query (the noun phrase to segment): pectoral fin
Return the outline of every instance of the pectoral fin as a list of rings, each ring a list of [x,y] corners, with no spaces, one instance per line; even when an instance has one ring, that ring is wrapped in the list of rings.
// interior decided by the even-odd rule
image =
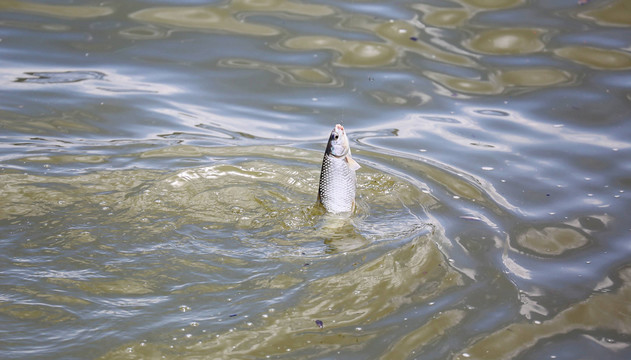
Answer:
[[[349,155],[348,154],[345,158],[351,169],[355,171],[359,169],[360,167],[360,165]]]

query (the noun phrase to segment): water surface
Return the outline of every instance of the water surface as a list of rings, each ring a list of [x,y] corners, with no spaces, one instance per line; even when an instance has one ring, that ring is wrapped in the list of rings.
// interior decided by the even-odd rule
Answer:
[[[134,1],[119,2],[75,1],[0,1],[0,324],[0,349],[6,359],[262,358],[313,359],[625,359],[631,357],[631,256],[630,235],[631,149],[631,5],[630,1],[436,0],[422,2],[237,0],[233,1]],[[315,205],[321,158],[328,135],[335,123],[345,124],[355,158],[359,162],[357,210],[350,218],[331,216]]]

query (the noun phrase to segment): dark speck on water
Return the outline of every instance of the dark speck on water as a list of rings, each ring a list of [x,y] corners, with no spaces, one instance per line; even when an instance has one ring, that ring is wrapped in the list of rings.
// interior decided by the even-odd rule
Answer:
[[[0,2],[0,350],[2,359],[298,358],[303,359],[631,359],[631,250],[629,218],[631,199],[631,9],[628,0],[501,0],[363,1],[299,0],[145,1],[60,1],[28,0]],[[329,135],[336,122],[344,125],[357,169],[354,213],[335,216],[316,204],[322,159]]]
[[[105,74],[97,71],[63,71],[61,72],[25,72],[32,77],[18,77],[15,82],[50,84],[70,83],[83,81],[86,80],[102,80],[105,76]]]

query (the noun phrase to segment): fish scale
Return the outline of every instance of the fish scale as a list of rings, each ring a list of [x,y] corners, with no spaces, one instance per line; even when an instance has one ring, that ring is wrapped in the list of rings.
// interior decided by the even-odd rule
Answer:
[[[355,205],[356,181],[355,169],[360,166],[351,158],[350,150],[344,128],[340,125],[336,125],[331,134],[323,159],[320,179],[319,183],[318,200],[325,207],[327,211],[335,213],[348,212],[352,212]],[[334,152],[339,152],[339,156],[334,155]]]
[[[355,198],[356,178],[355,171],[350,169],[347,162],[344,158],[337,158],[331,155],[325,155],[322,164],[322,172],[319,185],[319,194],[320,200],[326,209],[331,212],[349,212],[353,210]]]

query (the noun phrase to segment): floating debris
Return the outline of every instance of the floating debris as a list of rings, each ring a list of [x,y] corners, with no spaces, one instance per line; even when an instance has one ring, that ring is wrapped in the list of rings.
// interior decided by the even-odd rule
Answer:
[[[323,327],[323,322],[320,320],[315,320],[316,325],[320,328],[322,329]]]
[[[65,83],[73,83],[88,80],[101,80],[105,78],[107,74],[96,71],[73,71],[51,72],[42,71],[44,72],[25,72],[25,74],[32,77],[19,77],[13,82],[24,83],[56,84]]]

